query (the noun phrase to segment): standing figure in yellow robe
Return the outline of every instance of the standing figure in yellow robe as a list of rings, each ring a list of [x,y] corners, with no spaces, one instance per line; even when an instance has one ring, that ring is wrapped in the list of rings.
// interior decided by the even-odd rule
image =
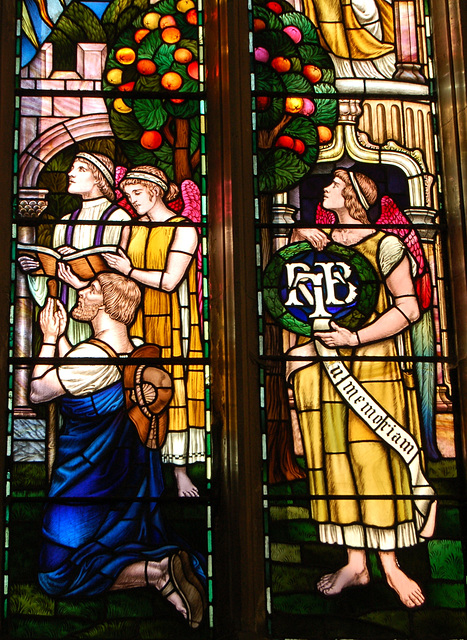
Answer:
[[[178,187],[170,182],[162,170],[149,166],[140,166],[128,171],[120,186],[139,217],[140,224],[133,225],[126,250],[120,249],[118,254],[104,254],[109,266],[136,281],[143,289],[142,304],[130,334],[160,347],[164,366],[172,378],[174,391],[168,412],[169,427],[166,441],[162,449],[162,461],[174,465],[179,497],[197,497],[199,491],[187,474],[187,464],[203,461],[205,454],[205,383],[204,366],[195,361],[203,357],[198,302],[196,265],[195,257],[199,243],[197,230],[186,217],[176,215],[165,204],[178,196]]]
[[[394,36],[394,24],[392,0],[303,0],[304,12],[317,27],[321,44],[331,55],[335,68],[337,78],[349,78],[354,77],[379,79],[392,77],[395,71]]]
[[[422,490],[428,497],[420,509],[413,496],[417,495],[408,466],[399,453],[361,418],[351,404],[345,401],[331,380],[319,355],[320,342],[345,364],[356,382],[411,436],[415,444],[421,447],[420,424],[416,387],[411,363],[398,361],[398,346],[401,341],[407,356],[411,355],[410,325],[418,320],[420,313],[413,282],[413,266],[405,245],[395,236],[370,227],[366,211],[376,202],[377,190],[373,181],[362,174],[340,169],[335,172],[333,182],[324,189],[323,206],[336,214],[339,223],[331,229],[296,229],[291,237],[292,242],[307,240],[320,252],[331,242],[354,248],[371,263],[379,279],[376,309],[358,331],[353,332],[331,321],[330,331],[316,331],[313,337],[297,336],[288,353],[288,376],[293,385],[294,397],[304,443],[311,498],[311,517],[318,523],[320,540],[325,543],[343,545],[347,548],[348,563],[337,571],[322,577],[316,586],[325,595],[335,595],[348,587],[368,584],[370,576],[366,561],[366,549],[377,549],[388,584],[396,591],[404,605],[411,608],[419,606],[425,601],[420,586],[402,571],[396,557],[396,549],[412,546],[433,534],[436,510],[432,488],[427,484]],[[419,450],[422,470],[424,458]]]

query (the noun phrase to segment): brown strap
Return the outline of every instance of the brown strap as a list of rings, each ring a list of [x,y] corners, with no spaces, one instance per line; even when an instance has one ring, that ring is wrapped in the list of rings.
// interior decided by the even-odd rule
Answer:
[[[116,352],[114,351],[112,347],[105,342],[99,339],[95,338],[92,338],[88,340],[89,343],[99,347],[109,355],[109,357],[113,358],[117,358],[118,356]],[[121,372],[123,372],[123,365],[117,365]]]

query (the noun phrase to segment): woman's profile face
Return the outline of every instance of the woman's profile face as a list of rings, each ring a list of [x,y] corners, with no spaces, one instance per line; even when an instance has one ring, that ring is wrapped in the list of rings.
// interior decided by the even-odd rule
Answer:
[[[147,187],[141,183],[142,184],[125,185],[124,190],[125,194],[131,205],[139,216],[144,215],[150,211],[154,204],[154,197]]]
[[[324,208],[334,211],[341,209],[345,207],[345,201],[342,192],[346,185],[342,179],[335,177],[330,185],[324,188],[323,205]]]

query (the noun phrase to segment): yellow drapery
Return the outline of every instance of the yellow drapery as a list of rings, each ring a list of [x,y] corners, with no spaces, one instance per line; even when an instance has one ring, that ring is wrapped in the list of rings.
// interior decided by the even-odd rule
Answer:
[[[375,0],[380,14],[383,34],[383,41],[381,42],[365,29],[358,21],[353,10],[350,0],[304,0],[304,11],[317,28],[321,43],[324,48],[339,57],[359,60],[374,59],[394,51],[394,35],[393,12],[392,6],[384,0]]]

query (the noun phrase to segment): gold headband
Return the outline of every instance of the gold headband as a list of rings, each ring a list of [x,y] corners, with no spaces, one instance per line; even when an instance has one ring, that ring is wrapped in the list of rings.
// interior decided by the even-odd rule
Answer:
[[[88,161],[92,164],[100,171],[111,186],[114,186],[114,179],[109,170],[100,160],[91,154],[85,152],[81,152],[76,155],[75,159],[80,158]]]
[[[166,183],[165,183],[158,177],[148,173],[135,171],[129,171],[125,176],[123,180],[124,181],[128,179],[133,179],[151,182],[157,185],[163,189],[163,191],[168,191],[168,187]]]
[[[360,203],[367,212],[370,206],[363,193],[357,181],[356,177],[354,173],[348,170],[348,174],[352,184],[353,188]]]

